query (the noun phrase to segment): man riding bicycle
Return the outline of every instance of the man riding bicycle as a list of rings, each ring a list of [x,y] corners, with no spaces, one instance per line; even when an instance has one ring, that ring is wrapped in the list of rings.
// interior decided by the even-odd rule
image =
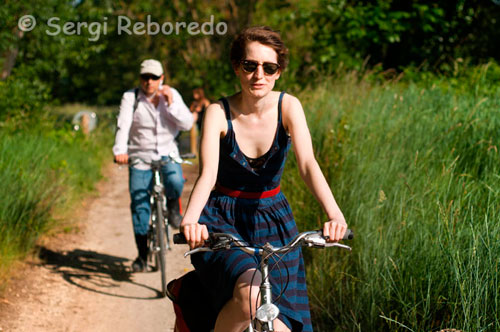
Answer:
[[[122,97],[117,125],[117,129],[113,151],[115,161],[119,164],[128,164],[130,159],[138,160],[129,169],[129,188],[131,199],[131,209],[135,239],[139,254],[132,266],[133,272],[142,272],[147,270],[147,259],[148,251],[147,242],[150,214],[150,194],[152,182],[152,172],[149,165],[149,161],[158,159],[169,160],[171,155],[178,156],[179,152],[175,138],[180,130],[189,130],[193,124],[193,116],[177,90],[167,85],[162,85],[164,77],[163,67],[159,61],[152,59],[141,62],[140,73],[140,87],[126,91]],[[181,220],[179,198],[182,192],[184,183],[181,165],[171,160],[161,168],[166,192],[169,223],[175,227],[179,227]]]

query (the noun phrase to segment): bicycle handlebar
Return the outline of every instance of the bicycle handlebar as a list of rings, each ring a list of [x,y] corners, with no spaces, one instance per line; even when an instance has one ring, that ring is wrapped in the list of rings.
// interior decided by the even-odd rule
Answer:
[[[196,154],[192,153],[184,153],[186,154],[182,154],[181,153],[180,158],[185,159],[196,159]]]
[[[154,167],[162,166],[167,164],[171,161],[172,161],[179,164],[192,164],[192,162],[185,159],[192,159],[196,158],[196,154],[188,153],[179,155],[171,153],[168,157],[167,160],[145,160],[141,158],[137,157],[135,157],[129,158],[129,165],[133,166],[141,162]]]
[[[271,253],[280,253],[285,252],[292,248],[299,246],[305,246],[318,248],[333,247],[333,246],[351,250],[350,247],[336,242],[330,243],[326,242],[326,238],[322,234],[322,230],[318,230],[314,231],[308,231],[300,233],[291,241],[286,245],[282,247],[273,247],[272,245],[268,244],[261,246],[250,245],[231,234],[221,233],[209,233],[209,239],[205,242],[205,246],[196,248],[185,253],[185,256],[198,252],[207,251],[226,250],[232,248],[238,248],[250,254],[263,254],[264,252]],[[178,233],[173,236],[173,244],[186,244],[187,242],[183,233]],[[354,233],[349,228],[345,233],[343,240],[353,239]]]
[[[186,238],[185,237],[183,233],[177,233],[173,235],[173,240],[174,244],[187,244]],[[354,233],[351,229],[347,229],[342,240],[352,240],[354,237]],[[217,240],[215,239],[221,234],[225,234],[223,233],[210,233],[209,236],[209,241]],[[316,233],[319,232],[322,237],[322,230],[319,230],[315,231],[311,231]],[[229,233],[224,235],[228,235],[232,237]],[[304,232],[302,233],[306,233],[308,232]],[[302,234],[301,232],[299,235]]]

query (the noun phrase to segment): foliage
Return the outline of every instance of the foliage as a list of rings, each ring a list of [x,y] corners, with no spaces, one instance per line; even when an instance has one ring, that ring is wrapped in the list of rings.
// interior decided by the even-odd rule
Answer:
[[[66,76],[71,75],[68,70],[67,62],[85,63],[88,59],[89,55],[97,52],[102,46],[93,44],[81,36],[73,35],[49,35],[54,29],[48,26],[48,19],[57,18],[62,22],[71,21],[78,21],[86,18],[80,17],[73,6],[68,2],[62,2],[58,0],[47,0],[45,1],[27,1],[23,2],[7,1],[0,11],[0,17],[5,24],[6,29],[2,29],[0,36],[0,49],[6,56],[13,52],[17,52],[16,64],[7,80],[0,83],[4,89],[0,89],[0,121],[13,116],[17,119],[20,112],[26,117],[31,117],[42,112],[45,105],[61,92],[72,92],[61,91],[58,82],[63,82]],[[36,27],[31,31],[19,34],[17,26],[20,18],[27,14],[32,14],[36,20]],[[95,16],[102,16],[102,13],[96,13]]]
[[[0,81],[0,124],[5,121],[18,123],[25,121],[30,117],[36,116],[40,116],[47,103],[50,99],[49,88],[37,79],[30,79],[29,77],[18,75],[9,77],[4,81]]]
[[[455,93],[461,95],[468,95],[478,97],[485,97],[494,98],[500,94],[500,65],[492,61],[479,66],[473,66],[469,61],[459,58],[451,63],[444,73],[436,73],[420,70],[410,67],[406,68],[403,74],[403,81],[408,82],[413,82],[423,88],[426,87],[438,88],[446,92]]]
[[[102,163],[108,156],[111,134],[104,123],[88,139],[79,132],[73,131],[69,125],[55,124],[53,117],[47,117],[42,121],[30,121],[30,130],[20,131],[16,128],[4,127],[0,134],[0,192],[3,198],[0,203],[0,274],[0,281],[4,281],[6,275],[12,263],[22,257],[30,250],[39,236],[53,226],[52,220],[54,209],[62,209],[76,198],[92,190],[95,182],[100,179],[100,171]]]
[[[486,60],[491,57],[500,58],[500,48],[490,42],[499,38],[499,32],[495,27],[500,7],[493,2],[475,1],[440,2],[430,1],[410,1],[406,2],[381,0],[373,1],[326,1],[319,1],[316,10],[302,14],[305,20],[311,20],[318,23],[319,28],[313,33],[315,56],[314,62],[325,63],[357,60],[359,66],[367,56],[372,64],[382,63],[384,68],[403,68],[409,65],[427,63],[430,69],[435,69],[457,58],[472,58],[476,61]]]
[[[498,300],[498,269],[500,196],[498,189],[500,185],[499,121],[495,111],[500,105],[499,97],[457,93],[462,87],[449,84],[445,89],[401,83],[374,85],[354,74],[325,84],[321,87],[305,91],[302,98],[313,137],[317,158],[351,227],[356,231],[352,254],[331,250],[323,252],[306,252],[309,290],[317,330],[360,331],[429,331],[451,328],[467,331],[496,331],[500,326]],[[285,173],[283,185],[302,229],[318,228],[324,218],[317,203],[301,182],[293,158]]]
[[[138,63],[147,58],[160,58],[166,70],[166,82],[179,89],[189,104],[192,87],[203,86],[212,100],[239,89],[227,57],[232,37],[246,25],[268,25],[281,31],[290,52],[291,63],[279,81],[277,89],[299,92],[310,122],[317,157],[356,235],[353,254],[307,252],[311,305],[318,330],[384,331],[389,330],[429,331],[452,327],[468,331],[498,331],[498,226],[499,196],[498,117],[500,78],[500,31],[497,23],[500,12],[498,1],[437,1],[271,0],[161,1],[30,0],[21,2],[6,0],[0,8],[0,49],[5,70],[11,57],[17,60],[8,77],[0,82],[0,179],[5,199],[0,204],[0,270],[24,254],[50,222],[50,212],[67,197],[91,188],[111,139],[108,122],[88,141],[53,118],[53,105],[74,102],[115,106],[124,91],[138,84]],[[118,34],[118,21],[124,17],[136,22],[204,22],[227,23],[226,35],[189,35],[184,28],[177,34]],[[283,183],[302,228],[317,228],[323,219],[318,205],[303,187],[292,158]],[[81,33],[49,35],[48,19],[56,17],[60,26],[68,22],[95,23],[108,30],[93,31],[83,28]],[[34,30],[21,34],[17,27],[20,16],[32,14],[38,22]],[[99,118],[114,121],[109,111]]]
[[[297,90],[305,84],[322,80],[325,74],[334,74],[339,68],[360,69],[381,63],[383,69],[395,68],[401,71],[411,66],[434,72],[452,72],[454,63],[460,58],[473,65],[500,59],[500,45],[491,41],[500,39],[500,30],[495,27],[500,8],[494,1],[478,1],[438,2],[426,0],[405,2],[379,0],[375,1],[325,0],[304,1],[298,0],[245,1],[241,0],[203,2],[195,1],[154,1],[100,2],[88,0],[70,2],[57,0],[31,1],[21,3],[9,1],[0,9],[0,17],[7,27],[0,32],[0,49],[4,52],[14,49],[19,50],[12,80],[20,80],[24,77],[33,77],[54,98],[63,102],[82,102],[96,104],[117,104],[124,91],[138,84],[137,70],[140,62],[146,58],[158,58],[165,64],[168,83],[180,89],[187,102],[191,101],[191,89],[202,85],[212,99],[234,92],[237,86],[228,58],[229,45],[235,33],[248,25],[268,25],[281,31],[290,50],[291,60],[288,72],[279,83],[280,87]],[[179,22],[210,22],[227,24],[227,34],[189,35],[186,28],[169,34],[160,33],[130,34],[118,31],[118,24],[125,16],[133,24],[140,22],[174,23]],[[96,23],[93,29],[83,27],[80,33],[48,35],[46,31],[56,31],[48,22],[51,17],[57,17],[59,27],[68,22]],[[18,19],[25,14],[33,14],[38,22],[36,28],[19,38],[16,33]]]

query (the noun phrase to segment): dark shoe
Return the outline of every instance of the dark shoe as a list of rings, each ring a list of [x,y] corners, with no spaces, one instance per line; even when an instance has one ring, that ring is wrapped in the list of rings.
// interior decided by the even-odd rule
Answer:
[[[174,213],[169,213],[169,224],[174,228],[178,230],[182,221],[182,216],[178,213],[172,212]]]
[[[134,234],[139,256],[143,261],[147,261],[148,253],[149,251],[147,239],[148,239],[148,235]]]
[[[169,199],[167,200],[168,218],[169,223],[173,228],[177,229],[179,228],[182,221],[182,217],[180,213],[180,208],[179,199]]]
[[[146,272],[147,270],[147,264],[142,258],[138,257],[137,257],[135,261],[132,264],[132,271],[135,272]]]

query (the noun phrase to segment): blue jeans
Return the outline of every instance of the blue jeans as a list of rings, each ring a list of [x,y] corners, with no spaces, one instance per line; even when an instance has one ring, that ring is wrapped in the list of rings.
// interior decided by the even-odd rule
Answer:
[[[153,172],[150,170],[140,170],[133,167],[129,167],[129,188],[131,199],[131,208],[134,234],[146,235],[149,227],[149,222],[151,210],[150,205],[150,195],[153,184]],[[161,170],[163,178],[167,200],[174,200],[179,198],[183,190],[184,180],[181,165],[174,162],[170,162],[163,166]],[[167,157],[162,157],[163,161]]]

